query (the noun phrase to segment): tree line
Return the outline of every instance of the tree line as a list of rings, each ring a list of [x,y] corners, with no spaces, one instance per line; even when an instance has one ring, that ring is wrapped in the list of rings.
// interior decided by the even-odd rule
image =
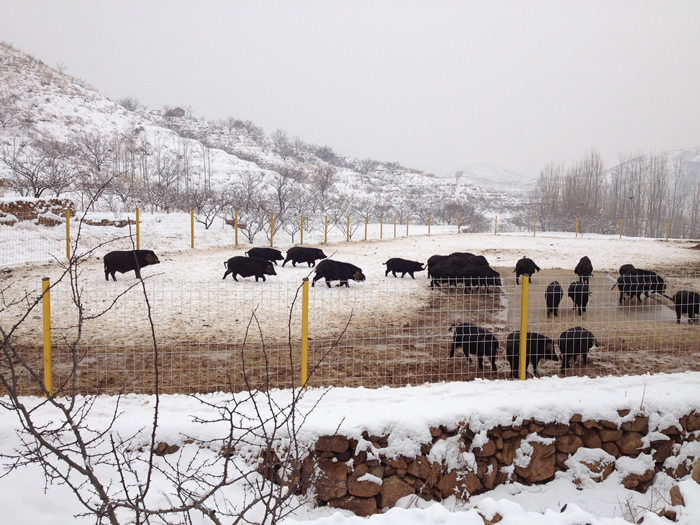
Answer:
[[[591,149],[580,161],[568,167],[563,164],[550,163],[541,170],[536,186],[529,196],[528,201],[514,221],[524,227],[533,224],[533,216],[537,217],[539,229],[554,231],[570,231],[577,220],[581,231],[597,233],[617,233],[622,220],[625,236],[665,237],[668,222],[670,236],[678,238],[697,238],[700,234],[698,223],[700,216],[700,177],[689,169],[688,159],[682,155],[672,156],[668,153],[644,155],[640,154],[623,156],[616,167],[606,170],[599,153]]]
[[[242,232],[251,244],[258,234],[270,236],[282,230],[294,237],[301,228],[299,217],[305,216],[305,231],[323,228],[322,217],[327,216],[330,224],[347,234],[347,217],[351,216],[351,235],[360,221],[393,218],[403,222],[410,216],[416,223],[455,224],[458,218],[473,231],[485,231],[490,225],[472,196],[427,195],[402,183],[402,177],[408,171],[397,163],[382,163],[369,159],[358,160],[339,156],[330,147],[307,144],[297,138],[291,140],[283,130],[277,130],[268,137],[253,122],[228,119],[198,127],[169,109],[159,116],[163,127],[154,131],[134,126],[117,133],[82,132],[68,141],[49,138],[18,127],[5,135],[0,152],[0,162],[9,169],[9,188],[18,195],[32,197],[70,197],[78,209],[121,213],[139,208],[148,211],[173,212],[194,210],[197,221],[209,228],[217,218],[230,219],[238,212],[240,222],[247,227]],[[230,154],[230,169],[221,174],[221,161],[216,174],[214,157],[222,152]],[[122,102],[127,107],[138,106],[138,101],[128,99]]]

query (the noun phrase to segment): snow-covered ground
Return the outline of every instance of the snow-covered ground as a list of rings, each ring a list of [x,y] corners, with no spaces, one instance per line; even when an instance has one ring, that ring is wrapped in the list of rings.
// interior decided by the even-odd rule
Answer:
[[[339,431],[353,437],[364,431],[389,435],[389,448],[398,453],[410,452],[424,439],[429,426],[452,426],[459,421],[472,420],[475,432],[521,417],[533,417],[544,422],[566,420],[576,411],[587,417],[617,421],[619,408],[644,408],[652,417],[650,424],[659,426],[692,409],[700,411],[700,372],[607,378],[551,377],[526,381],[481,381],[437,384],[390,389],[309,389],[300,408],[311,412],[299,436],[307,444],[319,436]],[[286,521],[292,523],[313,520],[320,524],[403,523],[483,524],[476,509],[485,514],[500,513],[503,525],[621,524],[644,517],[644,524],[669,523],[653,513],[670,505],[668,493],[672,481],[661,473],[645,495],[624,488],[617,473],[601,483],[573,484],[573,473],[560,473],[549,484],[536,486],[504,485],[464,502],[451,498],[440,504],[409,498],[400,499],[399,507],[368,519],[355,517],[343,511],[305,505]],[[615,271],[622,264],[631,262],[640,267],[698,269],[697,242],[586,235],[578,238],[569,233],[505,234],[462,234],[433,228],[431,235],[405,234],[405,227],[393,240],[393,225],[385,229],[381,242],[376,225],[369,230],[368,241],[345,242],[337,232],[323,251],[362,266],[369,282],[350,286],[359,288],[385,278],[382,263],[392,255],[423,260],[432,254],[468,251],[485,255],[493,266],[512,267],[521,256],[533,257],[541,267],[571,269],[582,255],[590,255],[596,271]],[[95,519],[74,517],[84,510],[66,486],[46,485],[37,466],[27,466],[0,478],[0,522],[11,524],[93,523]],[[144,269],[144,274],[165,283],[174,278],[194,282],[217,281],[217,285],[236,286],[231,280],[221,283],[222,261],[249,248],[243,245],[234,250],[231,230],[214,229],[209,239],[206,232],[200,232],[195,250],[189,250],[189,235],[151,237],[147,247],[154,247],[163,261],[158,267]],[[216,424],[199,424],[195,418],[215,418],[208,408],[188,395],[162,396],[158,441],[183,444],[186,436],[206,440],[219,434]],[[135,441],[146,442],[153,406],[150,396],[128,395],[122,401],[121,414],[111,432],[125,436],[138,433]],[[3,284],[40,282],[41,277],[57,278],[62,270],[57,263],[19,264],[4,259],[0,265],[11,266],[11,271],[3,274]],[[687,506],[676,508],[679,524],[700,524],[700,486],[688,477],[678,482]],[[0,455],[19,448],[17,416],[3,408],[0,412]],[[91,427],[100,428],[108,423],[116,398],[100,395],[89,415]],[[89,261],[81,278],[84,282],[105,284],[100,260]],[[306,267],[283,268],[262,287],[276,279],[297,282],[309,272]],[[32,242],[25,260],[36,261],[46,257],[46,248]],[[699,456],[699,442],[685,444],[681,454]],[[39,420],[52,421],[57,415],[44,407],[36,413]],[[242,497],[243,487],[233,486],[225,494],[233,500]],[[212,403],[225,403],[227,394],[201,396]],[[291,390],[275,391],[280,403],[289,398]],[[319,245],[319,232],[305,239],[305,244]],[[284,250],[292,241],[281,237],[275,245]],[[188,458],[188,444],[172,457]],[[40,398],[24,398],[28,406],[38,405]],[[166,499],[169,488],[163,485],[156,490]],[[133,282],[133,274],[126,274],[119,280]],[[240,285],[254,286],[254,280]],[[362,239],[362,229],[354,237]]]

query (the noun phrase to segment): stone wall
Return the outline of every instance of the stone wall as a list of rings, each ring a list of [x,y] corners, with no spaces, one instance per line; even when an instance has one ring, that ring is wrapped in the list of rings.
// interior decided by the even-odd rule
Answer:
[[[0,203],[0,225],[12,226],[20,221],[31,221],[46,226],[55,226],[59,224],[64,224],[65,210],[70,210],[72,216],[75,212],[75,206],[69,199],[51,198],[41,199],[18,199],[10,201],[4,201]]]
[[[453,495],[465,499],[505,483],[519,482],[528,485],[551,481],[557,471],[573,470],[575,482],[602,481],[616,471],[622,475],[624,487],[643,492],[651,485],[654,475],[662,470],[677,479],[690,474],[694,457],[678,457],[682,443],[700,440],[700,414],[693,412],[664,428],[650,429],[648,415],[620,411],[622,424],[605,421],[585,420],[576,415],[567,423],[544,423],[531,418],[517,425],[496,427],[476,435],[465,422],[450,428],[443,426],[430,429],[431,441],[420,445],[420,454],[413,457],[395,456],[389,457],[382,451],[388,447],[388,437],[363,434],[360,440],[339,435],[323,436],[318,439],[311,454],[300,468],[309,480],[307,486],[314,485],[318,504],[349,510],[360,516],[368,516],[394,506],[401,497],[412,495],[428,500],[441,500]],[[643,472],[629,472],[624,468],[625,457],[642,459],[641,463],[647,466]],[[267,477],[274,477],[274,460],[268,455],[261,463],[260,472]]]

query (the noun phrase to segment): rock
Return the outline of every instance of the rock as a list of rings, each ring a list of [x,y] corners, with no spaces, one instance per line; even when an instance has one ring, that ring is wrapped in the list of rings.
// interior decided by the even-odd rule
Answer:
[[[677,514],[675,510],[671,509],[664,509],[662,514],[660,515],[670,521],[675,522],[677,518]]]
[[[334,499],[329,502],[329,507],[338,508],[351,511],[358,516],[365,517],[373,515],[378,512],[376,498],[372,497],[367,498],[350,496],[345,496],[345,497]]]
[[[590,476],[590,479],[592,479],[596,482],[601,482],[608,478],[610,474],[614,471],[614,463],[611,461],[607,461],[602,459],[594,462],[588,462],[584,461],[580,463],[587,467],[594,475]]]
[[[678,485],[673,485],[670,490],[670,500],[672,506],[684,506],[685,504],[684,499],[681,493],[680,489]]]
[[[154,451],[155,455],[162,456],[172,454],[178,451],[180,447],[177,445],[169,445],[164,442],[159,442]]]
[[[316,443],[316,451],[323,452],[345,453],[349,447],[349,441],[345,436],[339,435],[332,435],[330,436],[323,436],[319,437]]]
[[[472,451],[476,457],[487,457],[492,456],[496,453],[497,447],[495,441],[492,438],[480,447],[474,447]]]
[[[407,468],[407,473],[415,477],[425,481],[431,479],[433,471],[432,466],[429,460],[424,456],[417,456],[414,461],[410,462]]]
[[[358,466],[350,475],[347,482],[347,486],[348,492],[351,496],[355,496],[363,498],[367,498],[375,496],[379,493],[381,485],[372,481],[367,480],[359,481],[358,479],[366,474],[370,473],[370,468],[363,464]],[[376,500],[375,502],[375,509],[376,507]]]
[[[484,522],[484,525],[494,525],[502,521],[502,516],[498,513],[494,513],[492,516],[488,517],[480,512],[481,511],[477,511],[477,512]]]
[[[584,427],[583,432],[582,438],[585,447],[594,449],[602,447],[602,442],[598,434],[595,429],[588,428]]]
[[[321,472],[316,483],[317,489],[317,495],[320,500],[327,501],[347,495],[347,486],[348,468],[346,464],[328,459],[318,459],[318,466]]]
[[[410,495],[415,494],[415,490],[397,476],[391,476],[384,479],[379,494],[379,506],[382,508],[392,508],[400,498]]]
[[[554,444],[547,444],[535,442],[530,443],[533,449],[528,466],[524,467],[515,466],[515,473],[517,474],[529,483],[535,483],[547,480],[554,476],[556,459],[555,454],[556,450]]]
[[[655,449],[653,453],[653,458],[655,462],[662,464],[666,461],[665,460],[673,455],[673,449],[674,443],[668,439],[667,441],[652,443],[652,447]]]
[[[625,488],[632,490],[636,490],[640,492],[645,493],[655,474],[654,469],[650,469],[641,474],[631,473],[623,478],[622,483]]]
[[[272,450],[268,449],[260,451],[258,458],[257,472],[264,477],[264,478],[274,482],[279,482],[277,474],[280,467],[280,460],[277,454]]]
[[[408,464],[406,460],[400,456],[395,458],[385,458],[384,460],[385,464],[395,469],[399,469],[403,470],[407,469]]]
[[[700,484],[700,458],[694,462],[694,463],[691,476],[693,480]]]
[[[624,432],[621,438],[615,442],[616,446],[622,455],[634,457],[638,456],[642,451],[644,445],[642,441],[643,434],[639,432]]]
[[[603,443],[610,442],[617,442],[622,436],[624,432],[620,429],[601,429],[599,433],[600,438]]]
[[[502,457],[502,463],[506,466],[512,465],[518,449],[521,443],[521,437],[514,437],[516,438],[506,439],[504,442],[503,447],[501,451]]]
[[[430,427],[430,431],[431,437],[436,438],[442,436],[442,429],[439,427]]]
[[[478,477],[472,471],[465,474],[459,473],[453,469],[443,476],[437,486],[441,493],[443,498],[455,495],[459,498],[467,498],[471,495],[476,494],[483,491],[483,486]]]
[[[689,432],[700,430],[700,416],[694,412],[688,416],[686,424],[686,430]]]
[[[550,424],[545,427],[541,433],[541,435],[549,437],[554,437],[563,436],[569,433],[570,431],[569,425],[558,423],[554,424]]]
[[[477,476],[480,480],[486,489],[490,490],[494,488],[496,484],[496,481],[499,470],[497,460],[493,457],[487,458],[478,462]]]
[[[623,422],[621,425],[621,430],[629,432],[641,432],[642,434],[646,434],[648,430],[648,416],[637,415],[632,421]]]
[[[617,459],[621,456],[620,452],[618,448],[615,444],[616,443],[609,442],[605,442],[607,443],[603,443],[602,448],[605,452],[611,455]]]
[[[564,453],[571,454],[575,453],[579,448],[583,446],[583,439],[575,434],[568,434],[561,436],[557,437],[555,442],[555,446],[557,450]]]

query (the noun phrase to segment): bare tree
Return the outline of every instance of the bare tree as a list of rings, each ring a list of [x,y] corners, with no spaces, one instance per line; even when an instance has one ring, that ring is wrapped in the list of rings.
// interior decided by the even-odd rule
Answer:
[[[66,143],[50,140],[21,140],[17,138],[11,142],[3,144],[0,160],[12,171],[11,187],[21,195],[27,195],[38,198],[48,191],[58,197],[70,187],[75,177],[74,161],[75,149]]]
[[[72,254],[61,276],[50,288],[66,282],[72,298],[75,330],[63,340],[71,360],[68,376],[51,393],[44,384],[43,377],[28,351],[22,351],[19,332],[40,307],[43,293],[20,292],[4,285],[0,290],[3,308],[19,315],[11,317],[10,325],[0,325],[0,386],[3,391],[0,407],[15,414],[20,424],[19,435],[21,443],[16,450],[3,449],[0,453],[8,468],[2,475],[11,476],[28,465],[39,466],[43,471],[47,485],[59,484],[67,487],[95,523],[191,523],[195,522],[245,524],[255,521],[276,524],[293,511],[300,501],[297,497],[312,483],[313,467],[307,460],[310,452],[297,438],[313,407],[301,410],[305,389],[291,389],[285,401],[280,395],[273,396],[268,377],[260,386],[254,386],[246,373],[245,346],[258,333],[263,360],[271,360],[254,310],[251,314],[241,351],[246,391],[231,394],[222,403],[203,396],[195,397],[210,416],[198,417],[196,422],[214,428],[205,441],[189,435],[191,451],[174,460],[156,457],[162,409],[159,332],[152,313],[153,309],[143,277],[104,308],[87,302],[79,281],[81,266],[93,251],[79,254],[79,231]],[[122,435],[118,424],[123,417],[120,395],[114,396],[111,416],[92,418],[97,397],[79,391],[77,378],[83,365],[83,335],[90,332],[92,322],[110,312],[129,290],[139,290],[149,324],[153,398],[150,419],[139,423],[141,427],[132,434]],[[28,382],[43,395],[30,400],[20,395],[19,384]],[[259,459],[252,462],[238,456],[244,449]],[[292,367],[293,344],[290,335],[287,356]],[[296,297],[289,312],[289,332],[292,322]],[[242,495],[243,499],[228,499],[231,492]]]
[[[118,100],[117,103],[129,111],[137,111],[141,107],[141,103],[137,98],[129,96]]]
[[[313,178],[313,184],[323,199],[326,197],[328,193],[335,183],[336,177],[335,169],[330,166],[321,166],[317,167]]]

